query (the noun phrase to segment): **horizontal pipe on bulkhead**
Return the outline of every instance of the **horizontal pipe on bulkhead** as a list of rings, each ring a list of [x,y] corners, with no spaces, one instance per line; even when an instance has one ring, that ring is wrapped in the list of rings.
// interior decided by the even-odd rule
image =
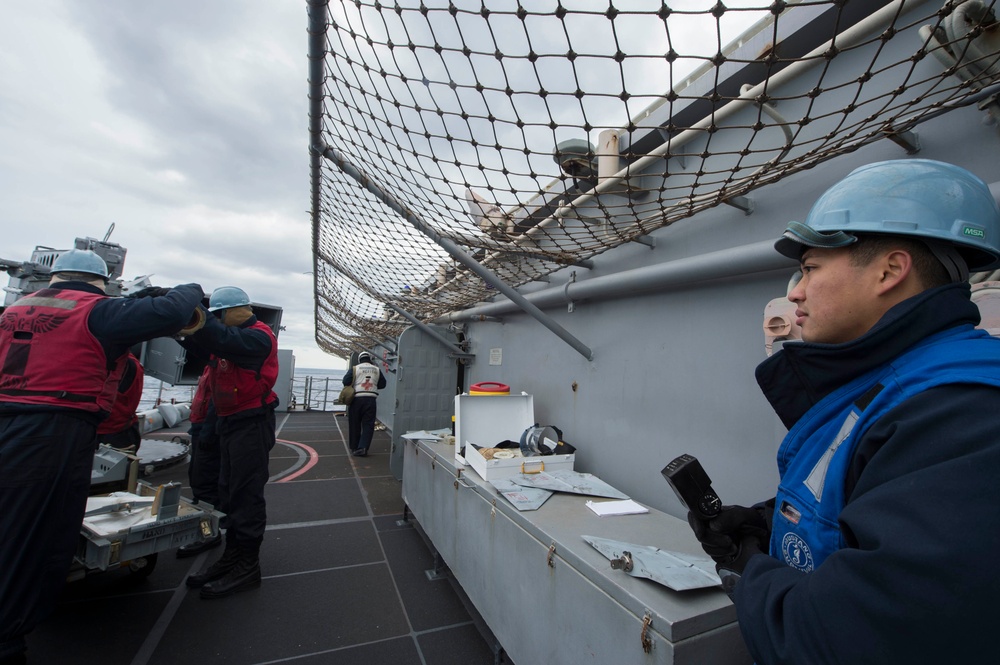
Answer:
[[[777,253],[772,239],[752,244],[620,272],[615,274],[571,282],[523,296],[538,308],[557,306],[583,300],[593,301],[719,278],[731,277],[796,267],[797,263]],[[482,316],[496,316],[517,311],[518,306],[509,301],[504,300],[453,312],[437,319],[434,323],[443,323],[474,320]]]

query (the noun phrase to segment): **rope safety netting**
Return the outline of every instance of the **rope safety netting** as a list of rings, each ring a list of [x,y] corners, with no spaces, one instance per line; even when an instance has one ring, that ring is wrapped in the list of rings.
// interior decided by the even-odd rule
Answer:
[[[697,0],[619,2],[592,0],[414,0],[395,2],[310,0],[325,9],[325,34],[314,34],[312,58],[322,61],[322,78],[310,82],[321,112],[313,116],[313,202],[317,343],[340,357],[398,335],[410,322],[400,312],[428,321],[495,296],[497,290],[448,253],[433,236],[448,240],[511,287],[517,287],[626,243],[721,203],[742,206],[751,190],[887,137],[912,150],[908,131],[924,120],[962,106],[978,105],[989,122],[1000,118],[994,87],[1000,79],[1000,36],[994,0],[948,2]],[[362,178],[351,177],[332,156],[343,156]],[[373,195],[367,183],[399,203],[395,208]]]

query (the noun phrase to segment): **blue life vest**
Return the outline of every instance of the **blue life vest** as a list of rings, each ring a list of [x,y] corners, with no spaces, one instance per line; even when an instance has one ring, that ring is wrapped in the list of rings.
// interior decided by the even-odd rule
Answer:
[[[911,397],[936,386],[961,383],[983,384],[1000,387],[1000,341],[969,325],[962,325],[928,337],[889,363],[864,374],[823,398],[801,417],[785,438],[778,452],[778,468],[781,479],[776,497],[770,551],[773,557],[802,572],[811,572],[833,552],[845,546],[838,519],[846,503],[845,480],[858,443],[865,432],[887,412]]]

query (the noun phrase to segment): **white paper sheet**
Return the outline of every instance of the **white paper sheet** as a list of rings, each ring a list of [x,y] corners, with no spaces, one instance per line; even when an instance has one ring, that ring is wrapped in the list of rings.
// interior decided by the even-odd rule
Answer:
[[[588,500],[586,504],[594,513],[600,516],[642,514],[650,512],[647,508],[631,499],[617,500],[598,502]]]

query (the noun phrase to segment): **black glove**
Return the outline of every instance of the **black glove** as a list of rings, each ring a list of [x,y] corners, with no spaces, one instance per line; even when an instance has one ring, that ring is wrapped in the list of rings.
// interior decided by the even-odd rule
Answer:
[[[716,568],[722,582],[723,589],[732,599],[735,588],[750,557],[766,551],[770,538],[770,527],[774,504],[772,500],[752,507],[734,506],[724,506],[719,514],[707,520],[689,512],[688,521],[706,553],[716,561]]]
[[[133,298],[158,297],[163,296],[170,292],[169,288],[151,286],[142,289],[132,294],[130,294],[126,297]]]
[[[735,556],[725,564],[717,559],[716,569],[720,577],[723,589],[733,601],[736,587],[750,558],[757,554],[763,554],[767,543],[759,540],[758,536],[749,534],[741,537],[737,543],[737,550]]]
[[[752,536],[765,543],[770,539],[770,528],[764,512],[759,506],[752,507],[736,506],[723,506],[721,512],[709,519],[702,518],[691,512],[688,513],[688,521],[704,551],[718,563],[728,563],[738,555],[739,544],[744,536]]]

